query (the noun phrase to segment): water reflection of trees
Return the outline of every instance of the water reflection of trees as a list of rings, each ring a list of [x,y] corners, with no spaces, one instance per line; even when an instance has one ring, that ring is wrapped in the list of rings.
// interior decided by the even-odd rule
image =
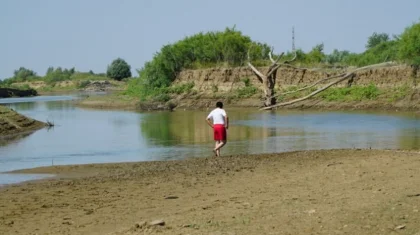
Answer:
[[[201,111],[178,111],[174,112],[163,112],[146,114],[142,116],[140,126],[141,132],[148,141],[154,144],[167,146],[177,144],[201,144],[213,142],[213,136],[211,128],[209,128],[205,122],[205,117],[207,116],[207,112]],[[242,120],[252,118],[249,113],[237,112],[230,112],[229,115],[232,122],[228,131],[228,141],[236,141],[256,139],[262,139],[268,137],[273,136],[273,132],[278,133],[275,128],[253,127],[236,125],[233,123],[237,120]]]
[[[409,130],[405,130],[401,131],[399,136],[398,139],[398,145],[397,147],[401,149],[420,149],[420,127],[418,128],[411,129]]]
[[[75,109],[74,104],[68,101],[48,101],[50,102],[45,102],[45,105],[48,110],[71,110]]]
[[[23,111],[32,110],[36,108],[37,104],[34,102],[23,102],[19,103],[7,104],[6,106],[12,109],[19,111]]]
[[[174,145],[171,140],[176,139],[176,133],[172,133],[170,128],[171,121],[170,113],[166,112],[161,113],[157,113],[147,114],[143,116],[140,124],[140,129],[145,138],[148,142],[152,141],[155,144],[166,146]]]

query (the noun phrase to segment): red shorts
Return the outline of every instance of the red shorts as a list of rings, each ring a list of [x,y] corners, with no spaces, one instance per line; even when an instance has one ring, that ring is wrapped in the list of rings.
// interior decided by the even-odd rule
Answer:
[[[225,126],[221,124],[216,124],[213,126],[214,134],[214,139],[215,141],[219,141],[226,140],[227,139],[227,135]]]

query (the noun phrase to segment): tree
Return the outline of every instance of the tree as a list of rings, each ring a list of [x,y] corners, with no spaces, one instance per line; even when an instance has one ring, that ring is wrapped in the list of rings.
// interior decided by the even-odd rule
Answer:
[[[350,54],[350,52],[346,50],[340,51],[336,49],[334,49],[332,53],[327,56],[326,57],[326,62],[330,64],[333,64],[342,63],[347,59]]]
[[[47,70],[46,75],[52,74],[54,71],[54,67],[49,67]]]
[[[25,81],[31,78],[32,78],[36,77],[36,73],[32,70],[28,69],[24,67],[20,67],[19,69],[14,71],[14,78],[18,80]]]
[[[269,54],[270,61],[272,62],[269,68],[265,74],[264,74],[257,69],[252,65],[250,57],[248,51],[248,65],[261,83],[262,83],[265,97],[264,100],[264,106],[266,107],[270,107],[276,104],[275,87],[277,75],[277,70],[283,65],[288,64],[295,60],[297,56],[296,52],[294,56],[291,60],[290,60],[280,63],[279,62],[282,57],[283,57],[284,53],[281,53],[275,61],[272,57],[272,50]]]
[[[323,52],[324,48],[324,44],[322,43],[321,43],[312,48],[312,49],[307,55],[308,62],[311,64],[317,64],[321,62],[325,59],[325,55]]]
[[[120,58],[117,58],[108,66],[107,71],[107,76],[114,79],[119,81],[125,78],[127,78],[131,77],[131,66],[124,60]]]
[[[386,42],[390,40],[390,38],[388,34],[384,33],[378,33],[374,32],[368,39],[368,41],[366,45],[366,49],[370,49],[383,42]]]
[[[416,65],[420,65],[420,23],[416,23],[411,26],[405,29],[400,38],[399,47],[399,58],[403,61]]]

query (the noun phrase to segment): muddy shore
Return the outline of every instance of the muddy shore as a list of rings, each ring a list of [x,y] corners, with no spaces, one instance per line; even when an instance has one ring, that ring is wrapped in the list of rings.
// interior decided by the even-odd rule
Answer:
[[[220,158],[202,158],[173,161],[108,164],[97,164],[47,167],[18,171],[22,173],[43,173],[58,174],[57,178],[38,181],[9,186],[0,189],[0,234],[104,234],[123,235],[146,234],[324,234],[420,234],[420,152],[366,150],[326,150],[322,151],[308,151],[246,156],[228,156]],[[153,220],[164,220],[165,225],[149,225]]]

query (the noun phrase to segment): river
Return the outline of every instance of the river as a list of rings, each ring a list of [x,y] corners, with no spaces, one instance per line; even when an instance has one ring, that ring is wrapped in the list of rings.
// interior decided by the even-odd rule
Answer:
[[[42,129],[21,138],[0,139],[0,172],[43,166],[74,164],[142,161],[169,160],[212,156],[212,131],[207,125],[204,120],[210,110],[191,111],[177,110],[173,112],[144,112],[84,109],[75,106],[74,101],[83,97],[83,93],[72,95],[42,96],[37,97],[0,99],[0,103],[14,109],[24,115],[43,121],[55,122],[55,127]],[[222,155],[266,153],[302,150],[344,148],[403,149],[409,150],[420,149],[420,115],[412,113],[400,113],[355,111],[350,112],[284,111],[269,112],[252,109],[231,109],[227,104],[226,109],[232,123],[228,131],[228,143],[222,150]],[[45,176],[33,175],[0,174],[0,184],[16,183]]]

